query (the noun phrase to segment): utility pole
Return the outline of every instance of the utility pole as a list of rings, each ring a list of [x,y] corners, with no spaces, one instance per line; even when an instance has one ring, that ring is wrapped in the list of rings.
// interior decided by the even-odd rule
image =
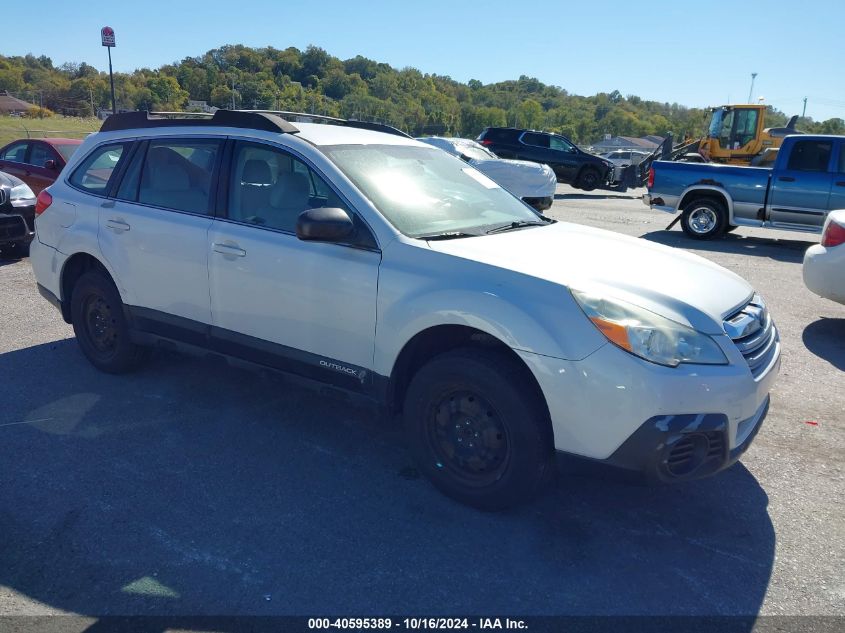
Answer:
[[[231,80],[231,109],[234,110],[236,109],[235,102],[235,84],[234,75]]]
[[[96,112],[94,106],[93,96],[93,92],[91,88],[89,88],[89,94],[91,106],[92,114],[92,116],[96,116]]]
[[[747,103],[752,103],[752,96],[755,80],[758,73],[752,71],[751,76],[752,80],[751,81],[751,85],[748,98]]]
[[[803,108],[801,117],[802,119],[805,117],[807,104],[807,99],[806,95],[803,99]]]
[[[102,46],[107,47],[109,63],[109,71],[112,106],[112,115],[117,113],[112,65],[111,52],[111,48],[115,46],[115,35],[114,30],[110,27],[106,26],[101,29],[101,38]]]

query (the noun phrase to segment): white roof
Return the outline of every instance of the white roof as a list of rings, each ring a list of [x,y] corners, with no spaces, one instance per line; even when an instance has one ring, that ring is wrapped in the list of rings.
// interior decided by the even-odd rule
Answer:
[[[412,139],[393,134],[339,125],[295,122],[293,123],[299,130],[298,136],[318,146],[323,145],[368,144],[425,146],[424,144]]]

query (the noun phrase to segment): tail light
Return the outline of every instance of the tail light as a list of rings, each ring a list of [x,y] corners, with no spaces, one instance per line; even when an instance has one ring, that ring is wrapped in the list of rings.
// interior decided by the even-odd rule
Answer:
[[[647,188],[650,189],[652,188],[654,184],[655,172],[653,167],[649,168],[647,183]]]
[[[53,199],[51,194],[46,190],[42,190],[38,195],[36,201],[35,212],[36,216],[41,215],[52,203]]]
[[[480,141],[480,144],[487,147],[491,146],[493,143],[493,141],[488,139],[484,139]]]
[[[845,226],[839,224],[831,219],[827,224],[823,232],[821,244],[826,247],[831,247],[840,245],[845,243]]]

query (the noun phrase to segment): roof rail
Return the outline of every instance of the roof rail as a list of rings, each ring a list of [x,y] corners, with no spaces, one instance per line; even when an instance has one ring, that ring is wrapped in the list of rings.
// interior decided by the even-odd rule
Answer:
[[[100,132],[121,130],[179,126],[218,126],[255,129],[265,131],[283,133],[298,133],[298,129],[288,121],[270,112],[226,110],[217,110],[212,116],[202,113],[180,112],[159,112],[137,111],[110,115],[103,123]]]
[[[365,129],[375,131],[391,134],[408,138],[412,138],[410,135],[390,125],[379,123],[346,119],[324,115],[288,111],[272,110],[245,110],[242,112],[250,112],[260,114],[276,115],[285,119],[291,119],[301,122],[313,122]]]

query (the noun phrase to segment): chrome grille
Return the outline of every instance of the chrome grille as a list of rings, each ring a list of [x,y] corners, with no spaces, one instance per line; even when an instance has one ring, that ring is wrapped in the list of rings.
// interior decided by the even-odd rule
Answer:
[[[723,322],[727,334],[734,342],[746,361],[755,378],[762,374],[769,366],[777,352],[779,339],[776,327],[762,299],[756,294],[750,302]]]

